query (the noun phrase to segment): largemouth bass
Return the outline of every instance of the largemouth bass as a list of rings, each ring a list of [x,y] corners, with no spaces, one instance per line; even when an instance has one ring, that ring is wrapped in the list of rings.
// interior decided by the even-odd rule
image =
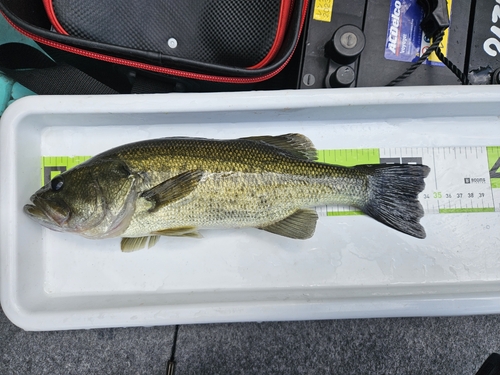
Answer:
[[[75,233],[90,239],[121,237],[122,251],[131,251],[155,244],[160,236],[200,237],[199,231],[204,229],[253,227],[294,239],[307,239],[313,235],[318,217],[313,207],[322,205],[341,204],[353,206],[389,227],[418,238],[425,238],[424,228],[418,223],[424,212],[417,197],[424,187],[424,180],[430,169],[423,165],[361,165],[353,167],[343,167],[316,162],[316,150],[308,138],[297,133],[278,136],[249,137],[231,140],[219,140],[196,138],[166,138],[142,141],[121,146],[104,152],[57,176],[31,197],[32,204],[24,205],[24,212],[42,225],[52,230]]]

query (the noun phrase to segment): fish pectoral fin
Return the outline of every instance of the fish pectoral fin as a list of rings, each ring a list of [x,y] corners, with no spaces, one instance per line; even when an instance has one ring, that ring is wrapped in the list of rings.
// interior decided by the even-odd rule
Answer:
[[[280,221],[264,227],[260,227],[260,229],[279,235],[294,239],[309,239],[314,233],[318,216],[315,210],[309,209],[299,209],[291,215]]]
[[[276,136],[256,136],[241,138],[241,139],[265,143],[273,146],[285,151],[292,156],[302,159],[314,161],[317,160],[317,151],[312,142],[304,135],[296,133],[287,134]]]
[[[154,212],[164,206],[174,202],[190,194],[195,189],[202,177],[203,172],[199,170],[191,170],[182,173],[169,179],[142,193],[140,196],[150,201],[154,202],[154,206],[148,211]]]
[[[131,252],[139,250],[144,248],[147,244],[149,249],[150,248],[155,245],[158,241],[160,237],[158,235],[138,237],[128,238],[122,238],[121,243],[121,252]]]
[[[166,236],[186,237],[197,238],[203,238],[203,236],[198,232],[196,227],[188,226],[185,227],[171,228],[153,232],[151,233],[155,235]]]

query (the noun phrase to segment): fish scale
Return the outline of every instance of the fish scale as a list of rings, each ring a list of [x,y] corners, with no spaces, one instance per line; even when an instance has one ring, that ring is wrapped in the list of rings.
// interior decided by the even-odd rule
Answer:
[[[117,156],[127,162],[132,171],[142,171],[150,169],[151,164],[155,165],[151,180],[153,185],[187,170],[202,169],[205,173],[205,177],[191,194],[185,198],[166,207],[162,210],[153,214],[147,212],[150,206],[149,202],[139,201],[138,212],[133,219],[131,224],[122,236],[135,236],[144,235],[144,227],[151,228],[153,232],[165,228],[167,222],[170,227],[194,226],[200,228],[249,227],[258,227],[283,219],[302,207],[310,207],[329,201],[353,201],[352,197],[361,193],[352,188],[357,178],[364,178],[360,173],[333,166],[290,157],[286,152],[266,144],[245,140],[223,141],[192,139],[169,139],[168,147],[162,140],[147,142],[140,146],[116,151]],[[337,183],[333,184],[329,181],[334,175],[337,179]],[[349,192],[345,186],[350,186],[353,191]],[[154,155],[144,158],[143,154]]]

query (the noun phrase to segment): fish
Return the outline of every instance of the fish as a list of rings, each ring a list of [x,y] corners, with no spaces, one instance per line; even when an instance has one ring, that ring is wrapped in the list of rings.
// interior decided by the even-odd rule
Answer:
[[[421,239],[427,236],[419,220],[425,215],[417,196],[425,187],[425,180],[430,170],[429,166],[415,164],[365,165],[346,167],[318,162],[316,149],[310,139],[299,133],[276,135],[254,136],[235,139],[216,139],[181,137],[171,137],[145,140],[119,146],[101,153],[53,178],[50,182],[33,194],[23,210],[32,219],[50,230],[74,233],[90,239],[121,237],[121,251],[130,252],[155,245],[161,236],[202,237],[200,231],[211,229],[242,228],[252,227],[293,239],[305,240],[313,236],[318,218],[315,207],[333,204],[352,206],[385,225],[408,235]]]

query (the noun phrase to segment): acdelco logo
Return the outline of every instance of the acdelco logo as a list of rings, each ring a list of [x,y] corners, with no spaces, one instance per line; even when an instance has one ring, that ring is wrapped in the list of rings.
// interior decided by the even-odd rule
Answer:
[[[391,25],[389,29],[389,33],[387,41],[389,50],[396,55],[397,41],[398,43],[400,29],[401,7],[401,2],[397,0],[394,4],[394,9],[391,15]]]

